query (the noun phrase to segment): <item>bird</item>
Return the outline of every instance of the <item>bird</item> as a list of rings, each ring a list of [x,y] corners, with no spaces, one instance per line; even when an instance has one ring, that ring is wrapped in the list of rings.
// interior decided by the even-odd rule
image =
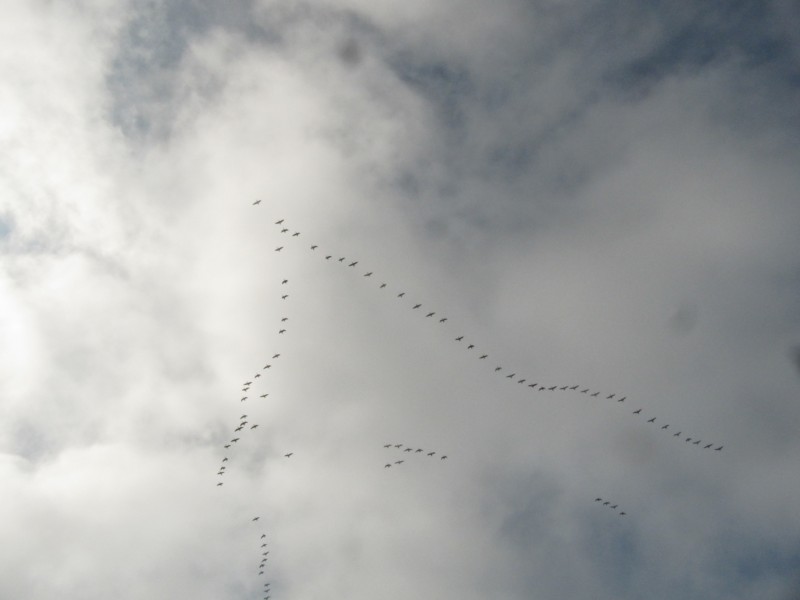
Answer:
[[[237,432],[242,430],[242,427],[240,426],[236,428],[235,431],[237,431]]]
[[[248,397],[246,396],[244,397],[242,397],[240,401],[245,401]]]
[[[261,539],[262,539],[266,538],[266,534],[262,534]]]
[[[652,418],[646,422],[650,423],[655,422],[656,418],[654,417]]]
[[[417,453],[423,452],[423,449],[418,449],[414,452]]]
[[[503,367],[499,366],[495,368],[495,372],[497,372],[501,370],[502,368]]]
[[[460,336],[456,338],[455,337],[455,341],[462,341],[464,337],[462,334],[461,336]]]
[[[468,345],[467,349],[473,349],[475,346],[473,344],[469,344],[471,345]]]
[[[610,502],[609,501],[605,501],[604,503],[603,501],[603,506],[606,506],[610,504]]]
[[[579,386],[577,385],[575,385],[569,388],[571,390],[576,390]]]
[[[314,250],[319,246],[315,245],[312,245],[311,248],[313,250]]]
[[[251,520],[254,521],[254,522],[260,519],[260,517],[258,516],[255,517]]]
[[[528,384],[528,387],[530,388],[534,388],[539,384],[535,383],[531,383],[533,384]]]
[[[223,484],[224,483],[221,482],[217,483],[217,486],[222,486]]]
[[[622,516],[627,515],[625,514],[627,513],[623,512],[618,513],[621,515],[619,516]]]
[[[227,448],[230,448],[230,444],[227,444],[223,447]]]
[[[642,409],[638,409],[634,411],[633,410],[633,414],[637,414],[641,413]]]
[[[439,458],[442,460],[446,459],[449,457],[446,455],[444,455]]]
[[[286,458],[290,458],[293,454],[293,452],[289,452],[291,453],[288,453],[284,455]]]
[[[364,277],[369,277],[374,273],[370,272],[369,272],[364,274]]]
[[[685,442],[689,442],[693,439],[691,437],[687,437],[685,440]]]
[[[264,370],[271,368],[271,364],[267,364],[261,369]]]
[[[714,449],[716,451],[720,451],[724,448],[723,447],[722,445]]]
[[[332,256],[332,255],[327,255],[326,254],[325,259],[328,260],[333,257]]]
[[[288,321],[288,317],[283,317],[281,320],[281,322],[285,322]]]
[[[681,436],[682,432],[678,432],[674,434],[673,437],[677,437]]]
[[[393,447],[398,448],[402,447],[403,444],[397,444]]]
[[[515,373],[514,373],[507,375],[506,378],[510,378],[509,379],[514,377],[515,375]]]
[[[275,251],[278,252],[282,250],[283,248],[282,246],[277,248],[276,247]]]
[[[605,399],[613,399],[615,395],[615,394],[611,394]]]
[[[404,452],[410,452],[413,450],[410,448],[406,448],[405,447]]]
[[[257,205],[261,203],[261,200],[260,199],[253,202],[253,205]]]
[[[397,462],[396,460],[394,464],[401,464],[405,461],[401,460],[398,460]]]
[[[222,461],[223,462],[227,462],[229,460],[228,457],[224,457]]]
[[[279,225],[283,223],[284,221],[284,219],[280,219],[280,220],[275,222],[276,225]]]
[[[282,279],[282,284],[286,284],[288,283],[288,279],[284,279],[283,281]]]
[[[388,285],[386,283],[382,283],[380,286],[380,289],[384,288]]]
[[[599,394],[599,392],[594,392],[596,393],[591,394],[591,397],[597,397]]]
[[[338,262],[343,262],[345,259],[345,257],[340,257],[338,260]]]
[[[486,354],[484,354],[479,357],[480,360],[486,359],[489,356]]]
[[[611,505],[610,508],[615,509],[619,506],[616,503],[615,505]]]
[[[421,307],[421,304],[417,304],[411,309],[417,309]]]
[[[257,424],[255,424],[251,426],[251,430],[254,429],[256,429],[259,425]]]
[[[704,449],[708,449],[712,447],[713,445],[714,444],[709,444],[705,446],[704,445]]]
[[[670,426],[667,424],[663,426],[662,425],[661,429],[664,430],[668,428]]]
[[[548,388],[547,387],[548,391],[552,391],[556,389],[557,386],[553,386]]]
[[[272,359],[275,359],[281,356],[280,353],[276,353],[278,354],[273,355]]]
[[[387,463],[388,464],[385,464],[384,468],[391,468],[392,465]]]
[[[284,301],[287,297],[288,299],[288,294],[286,295],[282,295],[282,299],[284,299]]]
[[[434,451],[427,453],[427,456],[433,456],[435,453],[435,451]]]
[[[597,498],[593,501],[598,502],[603,500],[601,498]]]
[[[697,441],[693,442],[693,445],[699,445],[701,442],[701,440],[695,440]]]
[[[235,443],[239,441],[239,438],[235,438],[231,440],[231,443]]]
[[[286,332],[286,329],[281,329],[280,331],[279,329],[279,334],[282,334]]]
[[[584,394],[588,393],[589,389],[590,388],[587,388],[582,390],[581,389],[581,393],[585,393]]]
[[[386,448],[390,448],[391,446],[391,444],[386,444],[382,447]]]
[[[617,402],[624,402],[626,398],[627,397],[623,397],[619,399],[618,398]]]
[[[396,297],[400,298],[404,297],[405,293],[406,292],[402,292]]]
[[[260,396],[262,398],[266,398],[269,394],[267,393]]]
[[[261,374],[257,373],[254,376],[254,378],[258,378],[261,377]]]
[[[293,233],[292,237],[296,237],[300,235],[300,232],[297,232]]]
[[[447,321],[447,319],[448,318],[444,317],[439,320],[440,323],[443,323]]]
[[[288,228],[283,228],[282,230],[281,228],[281,233],[284,233],[289,231]]]
[[[526,380],[527,379],[523,378],[517,381],[518,384],[523,384]]]
[[[349,267],[353,267],[357,265],[358,263],[358,261],[355,261],[353,262],[348,265]]]
[[[426,317],[430,317],[435,315],[435,312],[431,312],[427,314]]]

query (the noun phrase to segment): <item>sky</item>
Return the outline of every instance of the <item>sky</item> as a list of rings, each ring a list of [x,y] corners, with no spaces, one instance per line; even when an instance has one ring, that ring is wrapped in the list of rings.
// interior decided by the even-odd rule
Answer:
[[[789,0],[713,2],[386,0],[150,0],[11,0],[0,18],[0,528],[0,597],[32,600],[321,598],[473,600],[800,599],[800,125],[800,10]]]

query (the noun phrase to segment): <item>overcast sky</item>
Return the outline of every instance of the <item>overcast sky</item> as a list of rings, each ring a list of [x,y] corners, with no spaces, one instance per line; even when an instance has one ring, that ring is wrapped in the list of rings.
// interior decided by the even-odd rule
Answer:
[[[277,599],[596,600],[799,600],[800,580],[800,11],[791,0],[714,2],[395,0],[148,0],[11,0],[0,10],[0,535],[1,599],[262,599],[265,582]]]

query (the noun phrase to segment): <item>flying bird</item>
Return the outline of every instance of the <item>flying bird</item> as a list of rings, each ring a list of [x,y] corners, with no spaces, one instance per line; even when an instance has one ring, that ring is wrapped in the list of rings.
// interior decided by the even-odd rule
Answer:
[[[716,451],[721,451],[723,448],[723,446],[720,446],[714,449]]]
[[[345,257],[340,257],[338,260],[338,262],[343,262],[345,259]]]
[[[638,409],[634,411],[633,410],[633,414],[637,414],[641,413],[642,409]]]
[[[390,464],[385,464],[385,467],[383,468],[391,468],[392,465]]]
[[[369,277],[374,273],[370,272],[369,272],[364,274],[364,277]]]
[[[430,317],[436,314],[435,313],[435,312],[431,312],[427,314],[426,317]]]
[[[405,295],[405,292],[401,292],[401,293],[396,297],[401,298]]]
[[[288,228],[283,228],[282,230],[281,228],[281,233],[285,233],[289,231]]]
[[[272,359],[276,359],[276,358],[280,357],[280,353],[276,353],[278,354],[273,355]]]
[[[709,444],[705,446],[704,445],[704,449],[708,449],[712,447],[713,444]]]
[[[284,219],[280,219],[280,220],[275,222],[276,225],[279,225],[283,223],[284,221]]]
[[[446,459],[449,457],[446,455],[444,455],[439,458],[442,460]]]
[[[483,354],[478,358],[482,360],[487,358],[488,356],[487,354]]]
[[[357,265],[358,263],[358,261],[355,261],[353,262],[348,265],[349,267],[353,267]]]
[[[260,519],[260,517],[258,516],[252,519],[253,522],[254,520],[254,522]]]
[[[594,392],[596,393],[591,394],[591,397],[597,397],[599,394],[599,392]]]
[[[661,429],[664,430],[668,428],[669,426],[669,424],[667,424],[663,426],[662,425]]]
[[[495,368],[495,372],[499,371],[503,368],[500,366],[499,366]]]
[[[284,300],[289,297],[287,293],[286,295],[282,295],[282,299]]]
[[[605,501],[604,503],[603,501],[603,506],[606,506],[610,504],[610,502],[609,501]]]
[[[281,322],[286,322],[288,319],[288,317],[283,317],[281,320]]]
[[[328,260],[333,257],[332,256],[332,255],[327,255],[326,254],[325,259]]]
[[[681,436],[682,432],[678,432],[674,434],[673,437],[677,437]]]
[[[281,329],[280,331],[279,329],[279,334],[282,334],[286,332],[286,329]]]
[[[615,395],[615,394],[611,394],[605,399],[613,399]]]
[[[455,337],[455,341],[462,341],[464,337],[462,334],[461,336],[460,336],[456,338]]]
[[[293,233],[292,237],[296,237],[300,235],[300,232],[297,232]]]
[[[623,397],[619,399],[618,398],[617,402],[624,402],[626,398],[627,397]]]
[[[577,385],[575,385],[569,388],[571,390],[576,390],[579,386]]]
[[[314,250],[319,246],[315,245],[312,245],[311,248],[313,250]]]
[[[646,422],[651,423],[655,422],[656,418],[654,417],[652,418]]]
[[[597,498],[593,501],[598,502],[603,500],[601,498]]]
[[[523,384],[526,380],[527,379],[523,378],[517,381],[518,384]]]
[[[282,250],[283,248],[283,246],[281,246],[277,248],[276,247],[275,251],[278,252]]]
[[[387,284],[386,283],[382,283],[380,286],[380,289],[385,288]]]
[[[270,394],[266,393],[260,396],[261,398],[265,398]]]
[[[284,455],[286,458],[290,458],[293,454],[293,452],[289,452],[291,453],[288,453]]]
[[[282,279],[282,284],[286,284],[288,283],[288,279],[284,279],[283,281]]]
[[[435,451],[434,451],[427,453],[427,456],[433,456],[435,453]]]
[[[227,462],[229,460],[228,457],[224,457],[226,458],[223,458],[222,462]]]
[[[439,320],[440,323],[443,323],[447,321],[447,319],[448,318],[444,317]]]
[[[257,373],[254,376],[254,378],[258,378],[261,377],[261,374]]]
[[[217,483],[217,486],[222,486],[223,484],[224,483],[221,482]]]
[[[253,202],[253,205],[257,205],[261,203],[261,200],[260,199]]]
[[[473,344],[469,344],[471,345],[468,345],[467,349],[473,349],[475,346]]]
[[[251,430],[254,429],[256,429],[259,425],[257,424],[255,424],[251,426]]]
[[[391,444],[387,444],[382,447],[386,448],[390,448],[391,446]]]
[[[421,307],[421,304],[417,304],[411,309],[417,309]]]
[[[239,438],[235,438],[231,440],[231,443],[235,443],[239,441]]]

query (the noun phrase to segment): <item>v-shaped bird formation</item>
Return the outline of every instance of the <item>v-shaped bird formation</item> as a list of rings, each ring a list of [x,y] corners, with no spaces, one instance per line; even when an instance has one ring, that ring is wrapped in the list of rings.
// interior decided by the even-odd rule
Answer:
[[[310,251],[325,262],[361,272],[361,280],[367,285],[374,285],[385,293],[385,299],[390,299],[409,310],[414,311],[437,327],[454,328],[448,316],[440,310],[434,310],[418,299],[412,300],[408,291],[391,285],[389,279],[378,276],[374,270],[366,270],[359,267],[361,261],[321,250],[319,244],[309,244]],[[627,396],[614,392],[609,393],[575,383],[552,383],[502,364],[489,363],[488,373],[531,393],[564,393],[596,399],[624,409],[632,403]],[[223,445],[223,457],[217,471],[217,487],[223,487],[223,479],[234,459],[236,445],[257,431],[259,425],[248,416],[248,410],[238,410],[230,435]],[[383,469],[396,469],[417,460],[442,462],[448,460],[448,455],[436,450],[391,442],[383,445],[384,450],[395,455],[382,461]],[[269,391],[260,390],[251,396],[250,391],[255,381],[266,382],[271,371],[280,363],[282,355],[280,347],[266,357],[263,365],[241,385],[244,395],[239,398],[238,406],[247,407],[253,402],[266,402],[270,395]],[[641,406],[628,412],[646,425],[653,425],[656,431],[664,431],[688,444],[706,450],[722,451],[723,445],[702,440],[695,436],[686,435],[671,423],[665,423],[646,413]],[[455,331],[452,339],[454,343],[478,361],[489,361],[492,355],[475,340],[470,340],[464,332]],[[265,532],[260,537],[260,557],[257,572],[259,577],[265,575],[269,552]],[[300,243],[301,231],[291,231],[285,224],[285,219],[281,218],[274,222],[280,235],[285,235],[291,243]],[[281,336],[290,335],[288,309],[281,316],[274,335]],[[282,302],[291,302],[290,278],[284,276],[280,280],[281,291],[279,295]],[[598,497],[595,502],[614,511],[620,516],[626,516],[617,503]],[[270,599],[270,582],[264,583],[264,600]],[[275,455],[275,458],[292,459],[294,451]],[[274,251],[281,254],[286,245],[278,245]],[[251,204],[256,207],[262,200],[257,200]],[[257,522],[260,517],[254,517],[252,522]],[[261,383],[265,388],[269,384]]]

